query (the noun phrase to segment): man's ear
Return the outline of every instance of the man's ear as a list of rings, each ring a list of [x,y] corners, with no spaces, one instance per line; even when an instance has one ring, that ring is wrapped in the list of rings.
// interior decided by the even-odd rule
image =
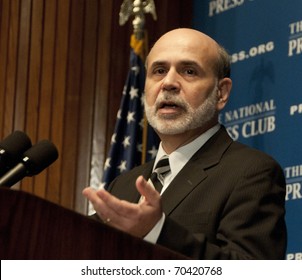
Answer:
[[[227,103],[230,96],[230,94],[232,86],[232,80],[229,78],[224,78],[220,80],[218,84],[218,89],[217,96],[218,94],[217,110],[220,111],[224,108]]]

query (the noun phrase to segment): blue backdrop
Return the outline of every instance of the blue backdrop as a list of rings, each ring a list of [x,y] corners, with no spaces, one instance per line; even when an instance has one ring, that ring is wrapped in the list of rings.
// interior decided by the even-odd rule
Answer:
[[[231,99],[227,107],[220,116],[220,120],[227,128],[229,133],[234,139],[264,151],[274,157],[283,167],[286,177],[287,185],[286,208],[287,212],[286,217],[288,229],[288,238],[287,259],[302,259],[302,143],[302,79],[302,0],[194,0],[194,28],[206,33],[217,40],[228,50],[232,57],[232,72],[233,86]]]

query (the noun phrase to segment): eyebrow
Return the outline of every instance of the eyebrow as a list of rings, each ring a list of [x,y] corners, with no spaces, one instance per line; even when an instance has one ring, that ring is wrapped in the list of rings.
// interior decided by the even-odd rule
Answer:
[[[185,66],[192,66],[196,67],[200,69],[202,69],[202,66],[195,61],[193,60],[182,60],[178,62],[177,63],[177,64]],[[169,64],[169,62],[164,60],[157,60],[159,61],[154,61],[151,65],[150,67],[155,68],[153,67],[165,65]]]
[[[155,68],[153,67],[164,65],[168,63],[165,61],[157,61],[153,62],[150,66],[151,68]]]

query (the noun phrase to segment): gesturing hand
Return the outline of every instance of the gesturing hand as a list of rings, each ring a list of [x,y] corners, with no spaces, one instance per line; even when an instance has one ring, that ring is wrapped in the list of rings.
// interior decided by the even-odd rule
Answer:
[[[143,237],[152,229],[162,216],[162,209],[160,195],[142,176],[139,176],[136,181],[136,188],[143,197],[139,203],[131,203],[117,198],[105,190],[95,190],[91,188],[85,188],[82,194],[90,200],[96,212],[103,221],[116,228],[138,237]]]

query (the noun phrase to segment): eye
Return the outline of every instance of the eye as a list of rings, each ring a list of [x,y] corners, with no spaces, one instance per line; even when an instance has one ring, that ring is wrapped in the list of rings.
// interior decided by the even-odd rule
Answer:
[[[198,73],[197,72],[195,69],[191,68],[185,68],[183,71],[183,73],[189,76],[194,76]]]
[[[162,75],[166,73],[166,69],[162,67],[156,67],[158,68],[154,68],[152,72],[153,74],[158,75]]]

